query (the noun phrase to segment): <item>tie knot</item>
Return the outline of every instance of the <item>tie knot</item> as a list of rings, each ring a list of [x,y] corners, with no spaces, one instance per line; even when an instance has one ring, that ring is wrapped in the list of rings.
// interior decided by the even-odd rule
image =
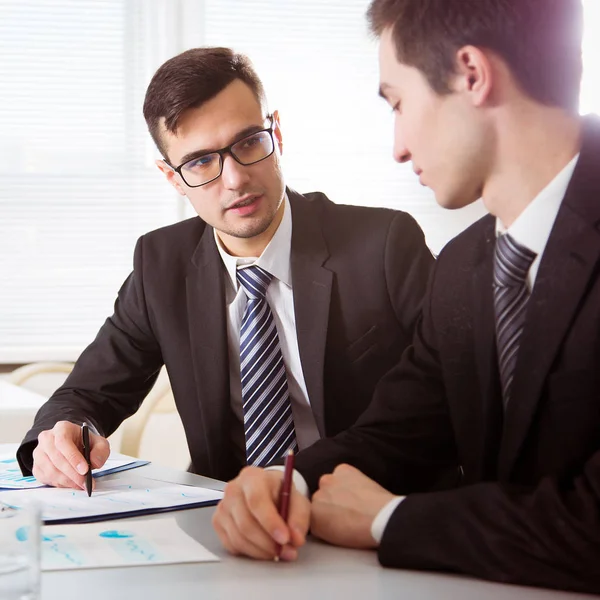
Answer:
[[[526,247],[518,243],[507,233],[497,238],[495,250],[494,281],[495,285],[501,287],[519,286],[525,282],[529,269],[537,254]]]
[[[250,300],[260,300],[265,298],[267,289],[272,279],[272,275],[257,265],[253,265],[249,267],[243,268],[237,270],[237,279],[239,283],[243,288],[246,294]]]

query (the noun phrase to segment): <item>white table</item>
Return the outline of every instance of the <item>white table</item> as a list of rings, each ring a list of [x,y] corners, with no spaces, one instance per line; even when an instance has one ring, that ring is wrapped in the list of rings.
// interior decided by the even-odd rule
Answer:
[[[490,583],[465,577],[382,568],[378,563],[375,552],[341,549],[310,539],[295,563],[268,563],[230,556],[223,550],[210,524],[214,508],[201,508],[174,513],[181,527],[222,559],[220,563],[152,566],[43,573],[41,600],[88,600],[127,599],[162,600],[166,599],[249,600],[360,600],[399,599],[422,600],[430,599],[459,600],[545,600],[588,599],[592,596]],[[136,470],[137,476],[146,474],[183,484],[200,485],[222,489],[220,482],[165,468],[150,465]],[[112,476],[116,478],[132,477],[131,471]]]
[[[46,402],[47,398],[25,388],[14,385],[4,380],[0,380],[0,443],[9,443],[20,442],[33,423],[35,415],[42,404]]]

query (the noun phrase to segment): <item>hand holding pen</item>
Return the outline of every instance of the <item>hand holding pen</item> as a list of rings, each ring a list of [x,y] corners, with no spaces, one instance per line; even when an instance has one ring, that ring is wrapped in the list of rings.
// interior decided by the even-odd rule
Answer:
[[[226,549],[231,553],[237,555],[241,554],[264,560],[280,559],[286,561],[295,560],[298,554],[298,550],[305,542],[310,523],[311,505],[309,498],[295,487],[293,482],[294,456],[286,459],[283,477],[281,470],[264,469],[252,466],[245,467],[236,478],[230,481],[225,488],[224,497],[217,507],[212,521],[216,532]]]
[[[87,444],[85,444],[83,427],[78,424],[66,421],[60,421],[55,424],[53,428],[42,432],[38,435],[38,443],[33,452],[33,463],[32,474],[42,483],[55,487],[71,488],[87,490],[88,472],[92,469],[100,468],[106,461],[110,453],[110,448],[108,440],[100,435],[94,433],[94,429],[87,423]],[[84,447],[88,447],[89,451],[86,457]]]

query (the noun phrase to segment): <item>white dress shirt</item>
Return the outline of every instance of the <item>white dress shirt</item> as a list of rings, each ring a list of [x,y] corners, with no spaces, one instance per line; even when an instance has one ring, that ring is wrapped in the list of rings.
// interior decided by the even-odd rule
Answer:
[[[230,394],[231,406],[238,425],[232,432],[232,438],[238,459],[245,460],[245,444],[243,428],[243,410],[240,375],[240,328],[247,301],[246,293],[237,281],[236,272],[238,266],[255,264],[272,274],[273,278],[267,290],[266,299],[272,311],[278,334],[284,362],[292,406],[297,442],[300,450],[311,445],[320,438],[311,408],[301,364],[297,339],[290,260],[292,229],[292,216],[289,200],[286,195],[284,199],[284,214],[278,229],[260,257],[233,257],[224,250],[215,230],[215,240],[225,268],[228,274],[224,279],[228,338]]]
[[[578,153],[561,171],[534,199],[523,211],[507,230],[499,219],[496,219],[496,237],[508,232],[517,242],[536,253],[536,257],[530,267],[527,277],[527,286],[531,292],[539,269],[540,262],[561,204],[576,165],[579,155]]]
[[[504,227],[500,220],[496,219],[496,236],[508,233],[519,243],[536,253],[536,257],[530,267],[527,278],[527,284],[530,292],[533,288],[541,260],[557,215],[579,157],[578,153],[535,198],[522,212],[508,229]],[[399,496],[392,500],[382,508],[374,520],[371,527],[371,533],[376,542],[380,543],[388,522],[396,508],[405,497]]]

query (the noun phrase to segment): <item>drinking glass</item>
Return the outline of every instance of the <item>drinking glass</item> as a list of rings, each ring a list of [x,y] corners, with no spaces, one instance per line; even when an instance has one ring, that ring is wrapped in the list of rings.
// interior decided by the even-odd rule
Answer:
[[[40,579],[40,553],[41,515],[39,507],[34,503],[23,503],[22,507],[16,509],[10,505],[10,493],[0,493],[0,600],[35,600],[39,599]]]

